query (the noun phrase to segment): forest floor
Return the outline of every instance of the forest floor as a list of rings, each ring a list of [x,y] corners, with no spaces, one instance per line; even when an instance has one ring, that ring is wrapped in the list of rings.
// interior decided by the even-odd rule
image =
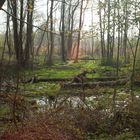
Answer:
[[[78,63],[72,63],[70,62],[66,64],[64,62],[63,66],[62,64],[58,64],[50,68],[46,67],[34,69],[33,71],[28,71],[27,74],[27,78],[30,79],[35,76],[37,80],[38,79],[46,79],[47,82],[36,82],[32,84],[27,83],[26,85],[25,83],[25,91],[28,91],[29,89],[29,93],[37,94],[44,93],[45,91],[49,93],[49,92],[54,90],[55,94],[60,87],[60,84],[71,81],[73,78],[75,76],[79,74],[84,71],[90,71],[94,70],[97,72],[95,73],[91,73],[87,74],[87,78],[96,79],[112,77],[116,77],[116,68],[111,66],[103,66],[94,60],[88,60],[90,61],[85,60]],[[122,67],[119,69],[119,73],[120,77],[130,77],[130,74],[131,70],[129,65],[127,66]],[[56,79],[60,79],[60,82],[54,80]],[[52,82],[51,80],[53,79],[54,79]],[[44,87],[47,86],[48,88]],[[41,86],[43,84],[42,88]],[[62,82],[61,80],[62,78]],[[64,82],[63,80],[64,78]],[[50,78],[50,81],[49,80]],[[41,90],[40,89],[41,87]]]
[[[1,139],[10,140],[19,139],[17,140],[26,139],[32,139],[36,132],[36,136],[35,140],[43,139],[44,137],[48,137],[48,139],[57,140],[64,138],[65,140],[70,139],[81,139],[90,140],[99,139],[103,140],[114,139],[118,140],[129,139],[139,139],[140,131],[139,118],[140,120],[140,107],[139,109],[140,101],[140,90],[139,86],[135,86],[134,94],[136,98],[134,103],[131,102],[130,80],[131,69],[131,65],[122,65],[119,69],[119,75],[118,79],[122,78],[127,80],[126,84],[121,85],[111,86],[100,86],[99,82],[112,82],[117,80],[111,80],[107,78],[116,78],[116,66],[105,66],[101,65],[98,61],[92,60],[83,60],[78,63],[72,63],[71,61],[67,63],[53,65],[52,67],[48,67],[40,66],[33,69],[35,70],[27,70],[23,72],[22,81],[19,85],[18,94],[14,94],[14,88],[13,93],[9,92],[6,97],[1,94],[3,98],[1,98],[4,102],[0,100],[1,105],[0,108],[0,124],[2,124],[1,131],[2,136]],[[81,85],[76,88],[70,88],[66,89],[62,87],[66,84],[72,84],[72,79],[77,75],[85,71],[89,71],[86,78],[94,81],[85,81],[85,83],[94,83],[94,82],[98,83],[94,88],[86,88]],[[17,118],[12,126],[11,122],[12,120],[9,116],[13,116],[13,105],[16,104],[14,110]],[[15,125],[19,125],[19,129],[13,133],[13,129]],[[46,116],[48,120],[55,125],[50,125],[47,121]],[[34,121],[38,120],[40,118],[37,122],[34,128]],[[24,122],[27,127],[21,127]],[[91,73],[94,69],[97,73]],[[4,126],[2,123],[3,121],[6,122]],[[23,128],[24,133],[20,132]],[[44,134],[48,131],[48,135]],[[115,102],[114,99],[114,94],[115,95]],[[41,127],[42,124],[45,127]]]

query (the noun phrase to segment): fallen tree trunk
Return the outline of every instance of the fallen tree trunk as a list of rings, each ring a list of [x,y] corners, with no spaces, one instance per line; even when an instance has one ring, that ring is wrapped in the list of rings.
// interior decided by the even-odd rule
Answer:
[[[13,121],[12,120],[11,118],[5,117],[0,117],[0,122],[4,123],[2,124],[9,122]]]
[[[35,79],[34,81],[32,77],[31,79],[28,80],[23,83],[28,83],[32,82],[32,83],[47,82],[66,82],[71,81],[74,79],[72,78],[35,78]],[[86,78],[86,80],[91,82],[100,81],[113,81],[119,79],[124,79],[127,77],[118,77],[120,78],[116,77],[104,77],[100,78]]]
[[[102,82],[104,81],[97,82],[83,83],[84,84],[80,83],[67,83],[63,84],[61,88],[64,89],[79,88],[83,89],[84,88],[90,88],[91,89],[97,87],[97,86],[102,87],[109,87],[120,86],[125,85],[128,81],[128,79],[120,79],[122,80],[110,81],[106,81]]]
[[[134,81],[134,85],[135,85],[140,87],[140,81]]]

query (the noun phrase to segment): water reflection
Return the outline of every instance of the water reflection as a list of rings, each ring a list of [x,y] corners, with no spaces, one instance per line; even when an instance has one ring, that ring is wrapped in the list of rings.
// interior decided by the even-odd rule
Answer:
[[[99,100],[101,99],[106,100],[106,98],[102,95],[100,96],[91,96],[85,97],[83,100],[83,97],[79,96],[62,96],[54,97],[53,99],[49,97],[43,97],[39,99],[36,99],[37,105],[41,107],[47,107],[48,109],[52,108],[56,108],[60,106],[70,107],[74,108],[78,107],[82,107],[81,106],[85,108],[87,107],[91,107],[92,108],[96,103],[96,106],[99,102],[103,102]],[[128,104],[128,100],[116,100],[115,103],[116,103],[116,107],[126,107]],[[111,104],[111,102],[110,103],[109,100],[110,98],[110,102],[112,99],[112,95],[111,95],[109,96],[108,97],[108,101],[105,102],[108,102]],[[138,94],[137,96],[134,97],[139,98]]]

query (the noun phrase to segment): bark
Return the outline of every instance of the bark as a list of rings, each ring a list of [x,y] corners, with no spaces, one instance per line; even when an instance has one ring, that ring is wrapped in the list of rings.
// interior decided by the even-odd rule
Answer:
[[[20,20],[21,18],[20,25],[19,29],[20,27],[19,32],[19,52],[20,50],[19,54],[20,52],[20,56],[23,60],[24,57],[23,56],[23,28],[24,24],[22,20],[24,20],[23,15],[23,5],[24,5],[22,0],[21,0],[20,5]]]
[[[29,25],[28,23],[27,28],[26,39],[25,54],[25,58],[24,65],[27,66],[28,66],[30,60],[30,56],[32,52],[33,42],[32,33],[33,35],[33,26],[32,28],[33,20],[33,14],[34,4],[34,0],[30,1],[31,0],[28,0],[28,9],[27,18],[27,22],[31,24]],[[31,9],[30,5],[31,3],[32,7]]]
[[[124,30],[124,39],[123,44],[124,48],[124,52],[125,64],[128,63],[127,56],[127,38],[128,34],[127,36],[128,32],[128,13],[127,2],[126,2],[124,11],[125,17],[125,23],[124,27],[125,25]]]
[[[116,9],[115,4],[116,6],[116,1],[114,1],[114,5],[113,18],[113,31],[112,44],[110,52],[111,53],[110,56],[112,60],[113,58],[114,53],[115,41],[115,32],[116,28],[115,25],[116,27],[115,21],[116,13]]]
[[[101,46],[101,55],[103,59],[104,57],[104,52],[103,39],[103,34],[102,21],[101,8],[101,1],[99,0],[99,18],[100,30],[100,34],[101,44],[100,42]]]
[[[70,54],[71,54],[72,40],[72,34],[71,36],[72,32],[70,32],[71,27],[71,23],[72,19],[71,18],[71,11],[72,7],[71,4],[71,0],[70,3],[68,10],[68,33],[69,31],[68,36],[67,45],[68,47],[67,52],[67,56],[68,60],[71,56]]]
[[[82,22],[83,8],[83,0],[81,0],[80,14],[79,25],[78,38],[77,44],[76,53],[75,61],[73,62],[78,62],[79,52],[80,42],[81,34]]]
[[[1,9],[6,0],[0,0],[0,9]]]
[[[3,52],[2,50],[1,63],[2,63],[4,59],[5,50],[6,48],[6,44],[7,44],[9,52],[9,58],[10,60],[11,52],[11,47],[9,41],[9,31],[10,25],[9,27],[10,23],[10,17],[7,13],[7,20],[6,29],[5,38]],[[7,2],[7,10],[9,13],[9,2]]]
[[[42,37],[41,35],[39,46],[37,48],[36,52],[36,56],[40,55],[39,54],[39,50],[41,49],[42,45],[46,32],[46,31],[48,28],[48,20],[46,21],[45,30],[43,32]],[[48,33],[47,32],[47,34],[48,34]]]
[[[49,32],[46,33],[47,45],[47,50],[44,60],[45,65],[46,64],[47,58],[48,54],[49,56],[50,49],[50,45]],[[46,28],[47,30],[49,26],[49,17],[50,19],[49,10],[49,1],[47,1],[47,20],[46,25],[47,23]]]
[[[65,54],[65,0],[62,1],[62,5],[61,10],[62,8],[61,13],[61,24],[62,22],[61,27],[61,49],[62,61],[65,62],[66,61]]]
[[[118,38],[117,51],[117,70],[116,68],[117,77],[119,74],[119,65],[120,51],[120,28],[121,30],[120,23],[120,12],[119,8],[117,9],[118,15]],[[120,1],[118,0],[119,1],[117,1],[119,5],[120,3]]]
[[[93,4],[92,2],[92,6],[91,9],[92,7],[91,12],[91,21],[92,31],[92,35],[91,48],[91,56],[94,57],[94,52],[93,54],[94,48],[94,38],[93,25],[94,21],[93,20]]]
[[[107,34],[107,62],[111,61],[110,60],[110,17],[111,11],[110,4],[110,0],[108,0],[108,18],[107,16],[108,20],[107,27],[108,25]]]
[[[14,40],[14,46],[16,58],[18,65],[21,65],[22,63],[22,58],[20,56],[20,51],[18,46],[19,44],[19,37],[18,30],[19,26],[18,28],[18,22],[16,18],[13,18],[15,17],[17,17],[17,1],[11,1],[12,10],[12,14],[15,16],[13,17],[12,16],[13,26],[13,30],[14,36],[13,34]]]
[[[78,88],[84,88],[82,87],[87,88],[88,88],[92,89],[98,86],[99,87],[109,87],[120,86],[124,85],[129,81],[125,79],[123,80],[111,81],[99,82],[85,83],[74,83],[68,84],[70,83],[65,83],[62,85],[62,89]]]
[[[50,18],[51,22],[50,23],[50,31],[51,29],[50,36],[50,48],[48,56],[48,58],[47,62],[48,66],[51,66],[53,64],[52,59],[53,52],[54,48],[54,41],[53,28],[53,10],[54,4],[54,0],[51,0],[50,14]]]
[[[140,23],[139,21],[138,26],[139,30],[138,37],[136,44],[136,47],[134,53],[133,64],[131,78],[131,85],[130,86],[131,90],[131,94],[132,102],[134,101],[134,91],[133,93],[134,88],[134,84],[135,70],[136,66],[137,52],[139,47],[140,37]]]
[[[34,80],[34,76],[33,78],[31,78],[27,80],[24,81],[24,83],[32,83],[47,82],[68,82],[73,80],[73,78],[35,78]],[[119,79],[116,77],[105,77],[103,78],[86,78],[86,81],[89,82],[93,82],[100,81],[104,82],[109,81],[113,81]],[[125,79],[127,78],[125,77],[119,77],[120,80]]]
[[[70,33],[68,37],[68,48],[67,55],[68,59],[70,59],[72,55],[72,51],[73,41],[73,35],[74,21],[74,15],[77,8],[79,4],[79,0],[78,0],[76,6],[75,4],[74,8],[71,8],[71,4],[69,8],[69,29],[67,29],[71,32]],[[72,11],[70,10],[72,9]]]

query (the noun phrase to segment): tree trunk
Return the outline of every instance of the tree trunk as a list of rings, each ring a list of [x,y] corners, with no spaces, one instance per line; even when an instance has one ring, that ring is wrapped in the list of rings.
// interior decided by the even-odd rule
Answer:
[[[120,25],[120,12],[119,7],[119,5],[117,11],[118,13],[118,38],[117,51],[117,77],[119,74],[119,64],[120,50],[120,31],[121,33],[120,28],[121,28]],[[118,1],[118,6],[120,3],[120,1],[118,0],[117,3]]]
[[[125,64],[128,63],[127,56],[127,41],[128,27],[128,13],[127,6],[127,2],[126,2],[124,11],[125,17],[124,21],[125,19],[125,23],[124,27],[125,25],[124,30],[124,39],[123,43],[124,49],[124,60]]]
[[[24,59],[20,57],[19,42],[18,27],[18,22],[16,18],[15,17],[17,17],[17,1],[11,1],[12,11],[14,16],[13,18],[12,16],[13,26],[14,41],[14,46],[16,58],[18,65],[22,65],[22,59]]]
[[[6,0],[0,0],[0,9],[1,9]]]
[[[77,45],[76,54],[75,61],[73,62],[78,62],[79,52],[80,42],[81,34],[82,22],[83,8],[83,0],[81,0],[80,14],[79,25],[78,38],[78,39],[77,43],[78,41]]]
[[[27,27],[26,39],[25,54],[25,58],[24,65],[27,66],[29,65],[30,57],[32,51],[33,43],[32,35],[33,33],[33,26],[32,28],[33,20],[33,14],[34,4],[34,0],[29,0],[27,1],[28,3],[28,9],[27,18],[27,22],[31,24],[28,24]],[[30,7],[31,5],[32,7],[33,8]]]
[[[61,49],[62,61],[65,62],[66,61],[65,54],[66,56],[65,48],[66,50],[65,45],[65,0],[62,1],[62,5],[61,10],[62,8],[61,13],[61,24],[62,22],[61,29]]]
[[[74,21],[74,15],[77,8],[79,4],[79,0],[78,0],[77,4],[75,6],[72,10],[72,13],[70,9],[72,8],[70,6],[69,10],[69,25],[70,23],[69,28],[70,33],[68,37],[68,45],[67,56],[69,60],[72,56],[72,52],[73,40],[73,35]]]
[[[52,59],[53,52],[54,46],[54,42],[53,29],[53,10],[54,4],[54,0],[51,0],[50,14],[50,31],[51,29],[50,34],[50,48],[48,56],[48,58],[47,62],[48,66],[51,66],[53,64]]]
[[[108,0],[108,18],[107,16],[108,20],[107,27],[108,25],[107,34],[107,64],[110,60],[110,16],[111,12],[110,5],[110,0]]]

